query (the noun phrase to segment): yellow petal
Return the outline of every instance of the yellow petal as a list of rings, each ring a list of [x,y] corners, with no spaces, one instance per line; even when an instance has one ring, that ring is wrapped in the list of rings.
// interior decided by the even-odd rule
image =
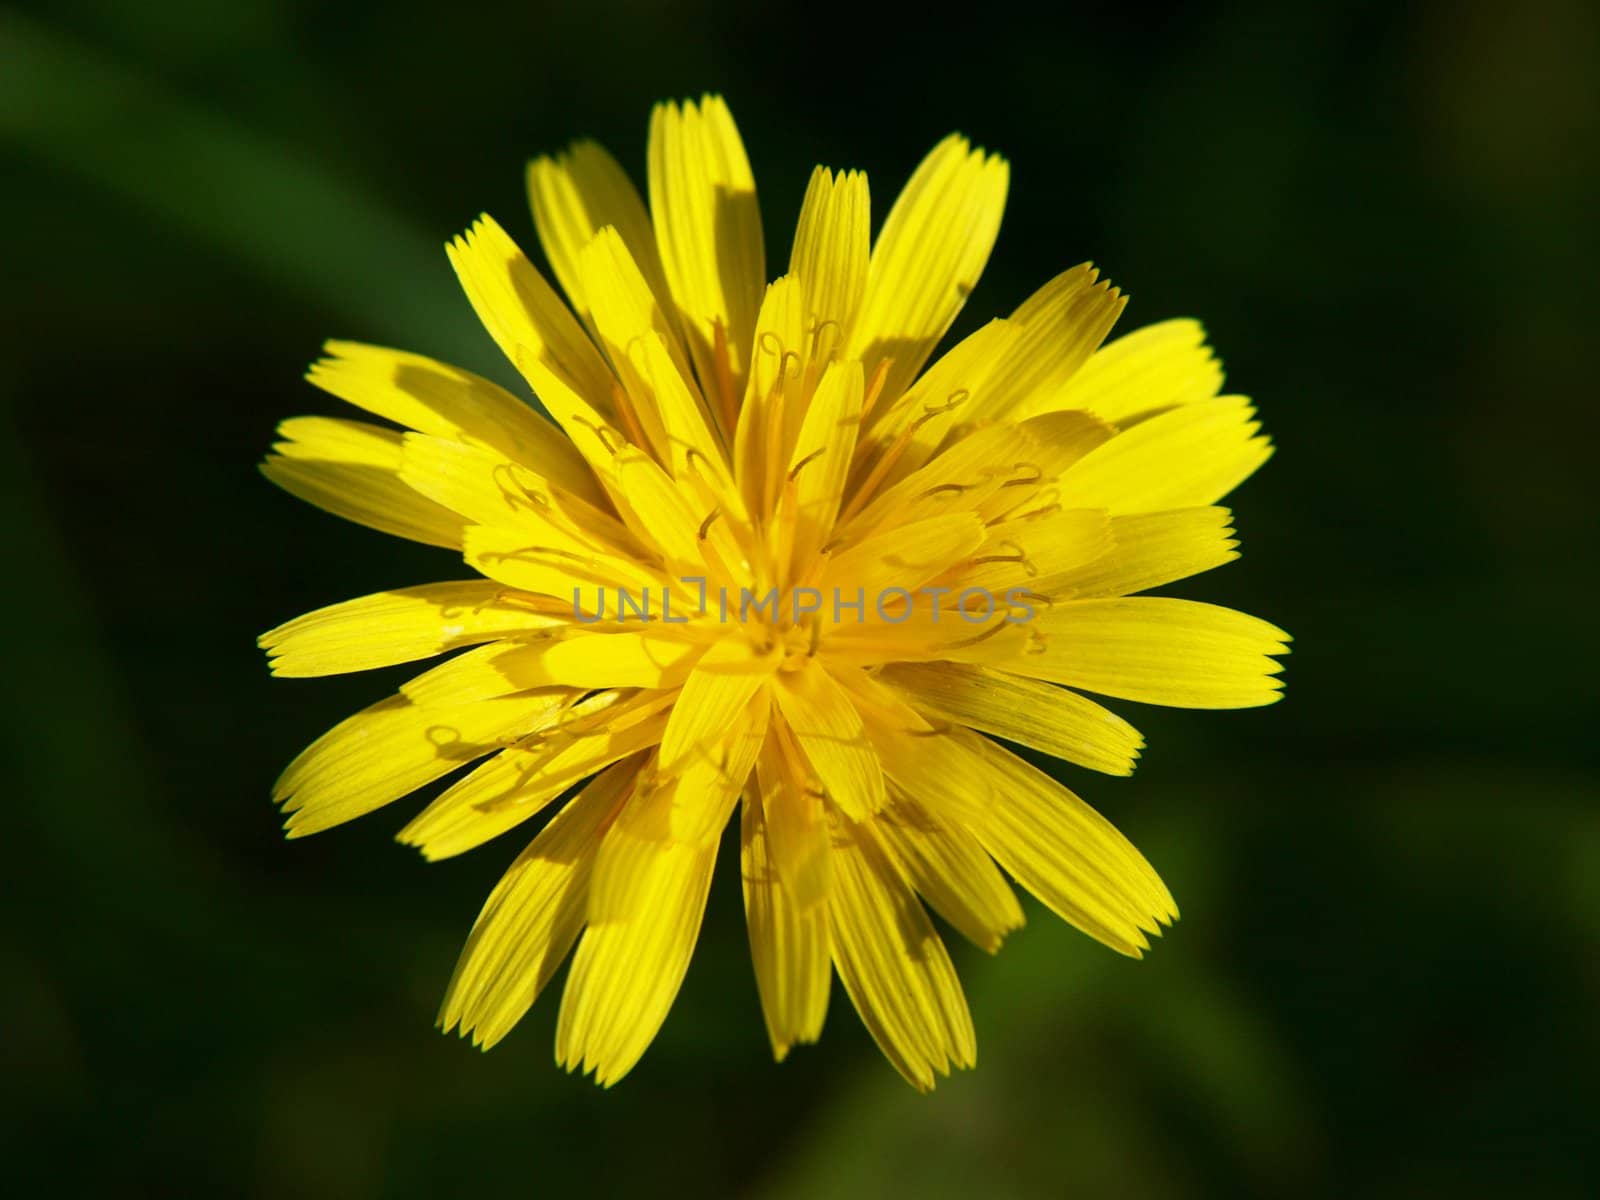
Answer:
[[[985,598],[968,595],[964,606],[960,595],[948,595],[943,583],[927,582],[909,602],[885,588],[882,617],[875,612],[875,598],[842,587],[824,603],[823,617],[831,621],[836,606],[838,621],[822,627],[819,650],[826,656],[830,671],[880,666],[897,662],[916,662],[969,657],[986,651],[992,635],[985,627],[991,621],[1004,622],[1011,607],[1007,600],[1023,597],[996,596],[994,614],[988,614]],[[1026,652],[1018,627],[1007,626],[1001,632],[1015,634],[1017,644],[1004,646],[1006,654]],[[855,611],[854,604],[862,598],[865,617]]]
[[[1269,440],[1258,434],[1259,424],[1247,398],[1232,396],[1198,401],[1161,414],[1125,430],[1078,461],[1060,477],[1061,502],[1071,507],[1105,508],[1115,514],[1212,505],[1254,472],[1273,452]]]
[[[1194,320],[1176,319],[1140,328],[1104,346],[1057,392],[1039,394],[1031,408],[1086,409],[1111,422],[1127,427],[1164,410],[1216,397],[1222,384],[1224,372],[1206,343],[1204,329]]]
[[[1025,429],[1012,424],[996,424],[969,432],[957,431],[955,440],[923,466],[886,488],[876,489],[872,480],[894,461],[894,445],[888,446],[869,470],[869,478],[851,483],[851,499],[840,519],[836,541],[847,546],[872,532],[889,531],[916,520],[954,512],[981,512],[988,501],[1000,494],[1012,495],[1027,480],[1042,482],[1047,474],[1039,460],[1041,448]]]
[[[646,357],[646,343],[658,343],[667,350],[684,391],[694,387],[689,366],[678,347],[676,332],[617,231],[610,226],[601,230],[584,250],[579,264],[596,329],[621,385],[637,427],[631,430],[633,442],[665,459],[670,449],[656,401],[652,367]]]
[[[954,134],[940,143],[917,168],[892,208],[872,251],[866,294],[856,320],[847,357],[860,358],[870,375],[882,358],[892,360],[882,394],[892,401],[905,390],[956,316],[981,273],[997,235],[1007,192],[1009,168],[1004,160],[972,148],[966,139]]]
[[[865,290],[870,256],[870,199],[866,174],[856,171],[834,173],[819,165],[813,171],[801,208],[790,257],[789,274],[796,279],[802,291],[809,325],[817,344],[809,350],[812,356],[842,352]]]
[[[613,399],[618,382],[570,311],[500,227],[485,216],[474,227],[447,247],[451,262],[475,311],[607,492],[611,492],[615,456],[628,437],[617,425]]]
[[[1059,597],[1107,597],[1122,596],[1180,580],[1230,562],[1238,557],[1228,508],[1202,507],[1151,513],[1137,513],[1111,518],[1108,530],[1110,545],[1102,555],[1059,571],[1043,570],[1032,584],[1034,590]]]
[[[1275,677],[1283,666],[1272,657],[1287,653],[1288,635],[1269,623],[1234,610],[1198,602],[1162,597],[1134,597],[1118,599],[1070,601],[1039,610],[1029,630],[1043,638],[1042,644],[1003,658],[981,657],[984,645],[972,646],[970,655],[1006,670],[1130,700],[1177,707],[1236,708],[1271,704],[1281,697],[1282,682]]]
[[[876,817],[874,827],[892,857],[898,862],[912,886],[927,900],[928,904],[964,936],[989,953],[997,952],[1006,934],[1024,925],[1024,915],[1014,893],[981,844],[959,822],[939,819],[929,809],[901,793]]]
[[[623,766],[612,768],[591,782],[546,825],[493,889],[471,930],[447,989],[437,1022],[446,1033],[456,1027],[485,1050],[501,1040],[529,1009],[569,951],[584,925],[589,877],[601,835],[631,777]]]
[[[793,483],[796,526],[790,558],[800,574],[826,541],[838,514],[859,427],[864,385],[859,363],[833,363],[827,369],[804,416],[804,420],[790,460],[788,477]]]
[[[592,615],[597,588],[604,589],[613,612],[619,590],[626,589],[633,598],[659,594],[660,588],[669,582],[668,577],[641,564],[635,558],[598,549],[595,544],[551,524],[536,530],[520,530],[497,526],[468,525],[461,540],[465,562],[483,574],[521,591],[549,598],[556,610],[570,617],[576,610]]]
[[[558,383],[593,405],[604,405],[610,395],[614,377],[578,321],[503,229],[491,218],[484,214],[469,230],[452,241],[446,250],[471,304],[490,335],[543,400],[546,381]]]
[[[986,591],[998,598],[1013,587],[1036,593],[1054,594],[1053,581],[1075,570],[1087,570],[1089,565],[1106,557],[1113,549],[1112,523],[1103,511],[1094,509],[1070,509],[1002,523],[987,530],[987,537],[969,563],[952,573],[948,581],[954,593],[974,588]]]
[[[528,532],[532,541],[545,540],[547,536],[570,537],[575,533],[601,550],[619,549],[637,554],[639,544],[616,518],[580,499],[554,488],[535,472],[488,447],[411,432],[402,438],[400,477],[414,491],[474,523]]]
[[[982,423],[987,410],[991,376],[1007,357],[1007,352],[1019,338],[1019,330],[1008,321],[993,319],[943,354],[893,405],[879,407],[880,415],[874,420],[866,444],[874,458],[876,485],[879,490],[898,482],[931,460],[953,431],[970,422]],[[880,466],[877,459],[890,459]]]
[[[705,96],[700,103],[658,104],[652,114],[648,153],[650,205],[665,275],[681,315],[698,378],[708,392],[716,391],[720,372],[714,356],[721,326],[733,388],[740,388],[748,366],[747,355],[766,279],[763,235],[753,176],[733,118],[721,96]]]
[[[426,585],[383,592],[320,608],[262,634],[257,643],[268,652],[274,675],[304,677],[351,672],[413,661],[517,632],[527,632],[559,625],[565,620],[560,614],[542,613],[490,579]]]
[[[1108,823],[1063,786],[988,739],[959,728],[936,735],[909,736],[892,727],[869,725],[887,772],[898,787],[915,796],[930,811],[969,830],[1006,871],[1065,920],[1119,952],[1138,958],[1149,945],[1147,936],[1177,916],[1171,897],[1142,856]]]
[[[675,841],[700,844],[717,838],[725,828],[752,771],[771,724],[771,701],[763,688],[698,752],[682,759],[671,768],[661,766],[659,759],[639,786],[644,798],[630,806],[619,821],[619,831],[597,865],[595,893],[591,900],[591,916],[607,904],[613,872],[629,873],[628,854],[646,852],[628,839],[643,843]]]
[[[420,433],[482,445],[530,469],[542,477],[595,504],[602,498],[589,471],[569,440],[525,401],[473,374],[420,355],[352,342],[330,341],[324,347],[329,356],[313,364],[306,376],[314,385],[347,402]]]
[[[655,296],[665,301],[668,295],[649,215],[636,188],[616,160],[599,143],[578,140],[554,159],[545,155],[528,163],[527,189],[539,237],[556,276],[579,315],[589,321],[590,308],[579,265],[580,255],[600,230],[610,225],[616,229],[633,261],[637,263]]]
[[[893,1066],[919,1091],[930,1091],[939,1075],[975,1064],[975,1035],[960,984],[945,948],[922,907],[868,827],[839,818],[834,829],[834,882],[828,906],[831,943],[838,973],[865,1026]]]
[[[716,838],[726,826],[734,805],[752,777],[759,753],[767,740],[772,719],[771,702],[767,690],[763,688],[733,722],[710,758],[693,757],[681,767],[674,785],[667,835],[682,840],[696,841]]]
[[[664,689],[680,686],[703,647],[654,629],[597,633],[566,625],[524,640],[497,643],[455,658],[401,687],[402,693],[419,703],[451,703],[537,688],[562,687],[583,690],[618,688]]]
[[[674,706],[660,748],[661,769],[672,771],[690,756],[710,757],[716,745],[777,667],[778,654],[759,654],[743,639],[717,641],[693,668]]]
[[[1051,684],[983,668],[950,663],[894,664],[881,672],[878,679],[898,689],[921,712],[941,720],[968,726],[1056,757],[1111,774],[1129,776],[1145,740],[1131,725],[1091,700]]]
[[[1089,413],[1068,410],[1039,414],[1019,421],[1017,427],[1037,448],[1037,462],[1043,474],[1052,480],[1092,451],[1110,440],[1118,433],[1117,428]]]
[[[763,745],[756,765],[764,827],[766,853],[781,880],[788,902],[807,911],[826,899],[829,883],[829,834],[825,794],[811,778],[809,770],[786,733],[776,729]]]
[[[730,469],[725,448],[699,394],[684,379],[661,337],[651,335],[641,338],[642,379],[647,380],[650,395],[667,440],[661,458],[673,476],[691,490],[702,487],[728,518],[745,521],[745,510]]]
[[[990,418],[1020,419],[1046,409],[1048,400],[1058,394],[1094,354],[1126,305],[1126,299],[1087,263],[1057,276],[1032,295],[1007,320],[1019,333],[990,374],[982,414]]]
[[[705,843],[656,842],[634,861],[624,896],[612,898],[621,908],[612,919],[590,924],[575,955],[563,996],[556,1036],[556,1060],[567,1069],[592,1072],[597,1083],[608,1087],[624,1076],[639,1059],[663,1023],[685,975],[700,928],[718,844],[715,838]],[[614,825],[605,842],[618,833]]]
[[[625,631],[551,639],[531,647],[510,668],[514,680],[546,678],[554,685],[587,689],[606,688],[670,689],[682,685],[703,647],[656,630]]]
[[[779,672],[772,695],[785,722],[832,802],[855,819],[862,819],[883,806],[887,797],[881,769],[865,734],[862,720],[844,689],[831,678],[818,660],[810,657],[801,669]]]
[[[695,501],[652,457],[629,448],[617,457],[616,484],[619,504],[624,510],[629,524],[647,545],[653,547],[665,561],[669,575],[674,579],[691,578],[707,573],[701,534],[708,516],[695,507]]]
[[[452,857],[484,843],[529,819],[571,786],[615,762],[642,751],[658,742],[666,719],[658,704],[621,701],[616,693],[606,691],[553,714],[528,738],[494,756],[443,792],[398,833],[397,841],[417,847],[429,861]]]
[[[959,736],[969,765],[988,785],[967,812],[968,826],[1003,868],[1058,915],[1111,948],[1137,958],[1149,946],[1145,934],[1156,934],[1179,915],[1169,893],[1147,861],[1112,825],[1061,784],[988,740],[969,734]]]
[[[285,827],[291,839],[318,832],[372,811],[498,749],[549,719],[565,698],[562,693],[511,696],[450,706],[417,706],[402,696],[391,697],[340,723],[299,754],[274,785],[274,798],[288,815]]]
[[[366,423],[313,417],[286,419],[277,429],[283,439],[261,465],[262,474],[287,492],[328,512],[392,535],[447,548],[461,547],[464,523],[459,516],[416,493],[400,479],[402,434]]]
[[[844,599],[851,600],[859,590],[865,596],[867,620],[881,619],[891,623],[917,605],[894,590],[911,592],[974,553],[983,543],[987,532],[981,520],[968,512],[957,512],[911,522],[898,528],[888,528],[836,553],[824,570],[819,588],[830,601],[835,589],[848,594]],[[832,617],[834,604],[824,603],[821,615]]]
[[[475,648],[446,660],[400,685],[400,693],[414,704],[436,706],[469,702],[507,695],[521,690],[507,674],[497,668],[497,663],[507,659],[516,651],[524,648],[515,641],[500,640]]]
[[[284,441],[272,449],[281,456],[297,461],[330,462],[392,470],[398,467],[402,435],[398,431],[364,422],[322,417],[307,416],[286,419],[278,424],[277,432]]]
[[[786,275],[768,285],[760,306],[748,376],[734,438],[734,472],[749,508],[764,512],[774,504],[782,486],[776,469],[788,459],[787,431],[794,414],[805,411],[803,354],[808,343],[804,294],[798,281]]]
[[[1081,410],[1045,413],[1024,420],[1013,426],[1002,422],[998,428],[1010,428],[1021,442],[1017,447],[1020,457],[1014,462],[1002,486],[976,499],[975,510],[1000,537],[1002,529],[1013,528],[1015,522],[1037,519],[1067,508],[1081,510],[1080,506],[1064,504],[1059,482],[1061,475],[1090,452],[1116,436],[1116,428]]]
[[[742,875],[746,917],[752,956],[765,1021],[775,1058],[782,1062],[793,1044],[816,1042],[824,1025],[831,983],[831,962],[827,911],[822,905],[801,906],[790,892],[773,860],[763,802],[756,791],[746,792],[741,829]]]

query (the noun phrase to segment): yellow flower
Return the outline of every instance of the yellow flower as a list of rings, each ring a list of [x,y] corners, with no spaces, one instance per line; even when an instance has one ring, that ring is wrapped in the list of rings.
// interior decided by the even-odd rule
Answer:
[[[488,1047],[517,1022],[577,943],[560,1008],[556,1058],[609,1086],[635,1065],[664,1020],[691,959],[723,830],[739,807],[741,872],[756,980],[774,1055],[820,1036],[834,970],[885,1056],[918,1089],[975,1059],[974,1027],[949,957],[924,905],[991,953],[1024,917],[1002,869],[1061,917],[1113,949],[1137,958],[1178,909],[1142,855],[1086,803],[991,736],[1111,774],[1130,774],[1143,738],[1081,691],[1154,704],[1219,709],[1272,703],[1287,635],[1261,620],[1198,601],[1133,596],[1236,558],[1224,496],[1271,454],[1245,398],[1218,395],[1223,374],[1192,320],[1158,323],[1101,346],[1126,301],[1087,265],[1071,269],[925,366],[971,290],[994,244],[1008,186],[1008,164],[952,135],[924,159],[871,242],[867,178],[817,168],[806,192],[786,272],[769,284],[753,177],[727,106],[710,97],[653,111],[648,154],[649,208],[606,151],[588,142],[528,167],[532,215],[567,304],[488,216],[447,248],[470,303],[552,419],[494,384],[422,356],[334,341],[310,381],[392,426],[315,417],[286,420],[264,473],[294,495],[372,528],[460,552],[473,577],[366,596],[305,615],[262,636],[277,675],[314,676],[376,668],[468,648],[332,730],[297,758],[276,785],[291,838],[329,829],[466,767],[398,836],[432,860],[459,854],[557,807],[489,897],[451,979],[439,1021]]]

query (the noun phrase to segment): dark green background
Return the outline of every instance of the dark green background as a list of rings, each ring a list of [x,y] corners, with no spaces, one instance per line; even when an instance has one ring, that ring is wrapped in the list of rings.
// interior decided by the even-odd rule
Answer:
[[[1594,1196],[1600,847],[1595,717],[1597,23],[1582,1],[1060,8],[1040,24],[988,3],[946,21],[874,22],[862,6],[516,5],[60,0],[46,11],[0,8],[0,318],[7,751],[0,995],[6,1176],[50,1190],[364,1197],[587,1189],[705,1195]],[[642,1066],[610,1093],[551,1065],[556,993],[489,1056],[430,1029],[458,945],[514,843],[432,867],[388,841],[414,802],[308,842],[284,843],[266,789],[311,736],[394,686],[396,677],[271,681],[252,638],[276,622],[336,599],[453,574],[448,556],[346,525],[282,496],[254,472],[278,418],[337,409],[298,378],[327,335],[387,341],[506,376],[454,286],[441,243],[486,208],[531,247],[521,163],[578,135],[598,135],[640,176],[649,103],[712,88],[730,97],[759,176],[773,261],[781,263],[811,164],[867,168],[879,216],[919,155],[954,127],[1012,158],[1014,191],[997,250],[962,327],[1011,307],[1055,270],[1091,257],[1133,295],[1128,324],[1190,314],[1206,320],[1236,388],[1257,398],[1280,452],[1234,499],[1246,557],[1186,592],[1264,614],[1296,635],[1284,704],[1243,714],[1124,709],[1152,742],[1133,780],[1064,775],[1145,848],[1177,893],[1185,918],[1143,964],[1118,959],[1039,911],[996,959],[957,947],[979,1032],[980,1067],[919,1098],[881,1060],[838,991],[824,1042],[775,1067],[765,1046],[731,861],[724,857],[701,945],[673,1014]]]

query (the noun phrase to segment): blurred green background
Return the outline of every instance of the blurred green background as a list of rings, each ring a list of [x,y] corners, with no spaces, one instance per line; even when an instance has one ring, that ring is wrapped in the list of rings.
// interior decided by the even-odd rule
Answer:
[[[45,8],[0,8],[0,216],[4,227],[0,459],[6,545],[6,855],[0,977],[6,1176],[44,1190],[353,1197],[580,1190],[759,1196],[1591,1196],[1599,1193],[1596,999],[1600,989],[1600,783],[1596,748],[1595,309],[1600,53],[1596,8],[1580,1],[1060,7],[1036,22],[989,4],[955,19],[875,24],[865,9],[595,3],[582,6],[59,0]],[[395,676],[274,682],[252,640],[261,629],[335,599],[452,574],[444,555],[331,519],[275,491],[253,469],[282,416],[338,409],[298,377],[328,335],[394,343],[507,377],[454,285],[441,244],[486,208],[531,247],[521,163],[578,135],[599,136],[641,178],[648,104],[709,89],[728,95],[757,168],[773,261],[782,261],[811,165],[868,169],[878,215],[931,143],[956,128],[1012,158],[1014,191],[997,250],[960,330],[1014,305],[1055,270],[1091,257],[1133,296],[1128,325],[1185,314],[1206,320],[1236,389],[1257,397],[1280,453],[1234,500],[1246,557],[1186,592],[1265,615],[1296,635],[1284,704],[1242,714],[1122,708],[1152,743],[1133,780],[1064,775],[1145,849],[1178,895],[1185,918],[1142,964],[1119,959],[1029,905],[1030,922],[995,959],[954,944],[979,1029],[980,1065],[922,1098],[898,1081],[837,991],[825,1040],[775,1067],[765,1046],[731,861],[725,856],[690,977],[656,1046],[610,1093],[551,1065],[556,993],[490,1055],[430,1030],[459,943],[515,843],[431,867],[388,841],[414,801],[308,842],[284,843],[266,790],[279,768],[320,730],[391,689]]]

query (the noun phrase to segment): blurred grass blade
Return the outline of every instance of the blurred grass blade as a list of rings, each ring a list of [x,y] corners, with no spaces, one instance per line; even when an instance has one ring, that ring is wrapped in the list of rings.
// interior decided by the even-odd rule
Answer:
[[[270,140],[181,98],[142,72],[14,12],[0,11],[0,136],[50,164],[105,189],[277,287],[343,315],[362,335],[406,343],[427,331],[430,352],[472,359],[483,353],[483,338],[446,269],[442,237],[429,237],[351,185]]]

